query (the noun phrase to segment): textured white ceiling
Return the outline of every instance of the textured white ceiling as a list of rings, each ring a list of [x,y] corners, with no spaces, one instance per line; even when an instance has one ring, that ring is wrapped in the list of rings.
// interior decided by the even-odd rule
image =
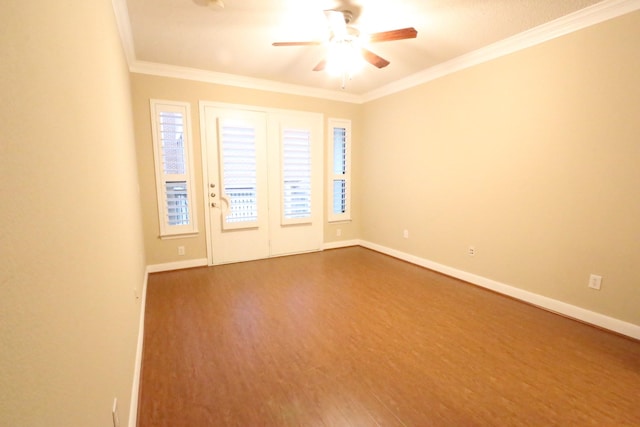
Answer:
[[[358,14],[355,26],[365,33],[369,33],[415,26],[419,36],[414,39],[372,44],[369,49],[392,62],[387,68],[379,69],[369,65],[347,85],[346,92],[354,94],[363,94],[398,80],[594,4],[601,0],[415,0],[393,1],[371,0],[224,0],[225,9],[199,6],[205,0],[126,0],[129,14],[136,60],[179,66],[325,89],[339,90],[339,78],[311,70],[324,56],[324,46],[290,47],[273,47],[271,43],[277,41],[322,40],[326,38],[327,26],[323,9],[350,9]]]

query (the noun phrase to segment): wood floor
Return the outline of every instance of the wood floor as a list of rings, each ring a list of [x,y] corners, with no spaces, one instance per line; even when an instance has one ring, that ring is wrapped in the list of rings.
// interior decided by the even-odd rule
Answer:
[[[640,426],[640,343],[559,316],[360,247],[237,264],[154,274],[149,276],[138,426],[499,426]]]

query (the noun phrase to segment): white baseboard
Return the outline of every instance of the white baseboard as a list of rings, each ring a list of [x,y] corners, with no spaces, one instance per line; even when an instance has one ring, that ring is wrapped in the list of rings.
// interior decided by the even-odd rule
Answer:
[[[490,279],[460,270],[390,248],[367,241],[360,241],[359,245],[391,256],[447,275],[496,292],[566,316],[587,323],[636,339],[640,339],[640,326],[617,319],[534,293]]]
[[[324,243],[321,250],[325,250],[341,248],[360,245],[360,241],[356,239],[352,240],[347,240],[339,241]]]
[[[199,267],[208,265],[208,261],[205,257],[201,259],[196,259],[181,261],[167,263],[161,264],[147,265],[147,273],[152,273],[168,271],[190,268]]]
[[[133,379],[132,386],[128,426],[133,427],[137,427],[137,416],[139,400],[139,392],[142,363],[142,355],[144,336],[144,324],[146,305],[147,288],[148,278],[150,273],[167,271],[208,265],[207,259],[197,259],[193,260],[152,265],[147,266],[142,285],[137,344]]]
[[[145,272],[142,287],[139,319],[138,336],[134,372],[131,394],[131,396],[128,427],[137,427],[137,416],[138,408],[139,390],[141,374],[143,342],[144,336],[144,325],[146,301],[147,287],[149,272],[148,267]]]

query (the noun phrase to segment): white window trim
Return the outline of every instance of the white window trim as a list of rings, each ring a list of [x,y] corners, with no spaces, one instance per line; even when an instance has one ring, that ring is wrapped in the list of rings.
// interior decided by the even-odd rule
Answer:
[[[351,221],[351,151],[352,143],[351,120],[334,118],[328,118],[328,173],[328,201],[327,205],[328,209],[328,222],[332,222]],[[334,156],[334,128],[344,128],[346,131],[346,169],[345,174],[338,175],[334,173],[334,166],[333,162]],[[334,197],[333,190],[333,184],[334,180],[345,180],[345,213],[337,214],[333,212],[333,201]]]
[[[196,234],[198,230],[196,218],[197,207],[196,205],[192,142],[190,103],[183,102],[151,99],[150,104],[154,158],[159,225],[161,238],[174,238]],[[165,198],[165,183],[176,179],[176,175],[165,175],[163,170],[159,121],[159,113],[168,111],[182,113],[184,121],[185,175],[179,175],[179,179],[187,181],[187,201],[189,208],[189,225],[170,225],[167,220],[167,204]]]

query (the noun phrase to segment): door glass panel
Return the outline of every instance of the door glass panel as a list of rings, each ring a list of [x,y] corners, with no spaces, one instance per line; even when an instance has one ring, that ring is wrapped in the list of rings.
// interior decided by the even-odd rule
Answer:
[[[256,163],[256,132],[254,126],[234,120],[221,120],[220,133],[220,160],[221,178],[223,194],[221,198],[223,203],[223,229],[251,228],[258,226],[258,197]]]
[[[307,223],[311,222],[311,135],[309,130],[291,129],[284,129],[282,135],[282,225]]]

